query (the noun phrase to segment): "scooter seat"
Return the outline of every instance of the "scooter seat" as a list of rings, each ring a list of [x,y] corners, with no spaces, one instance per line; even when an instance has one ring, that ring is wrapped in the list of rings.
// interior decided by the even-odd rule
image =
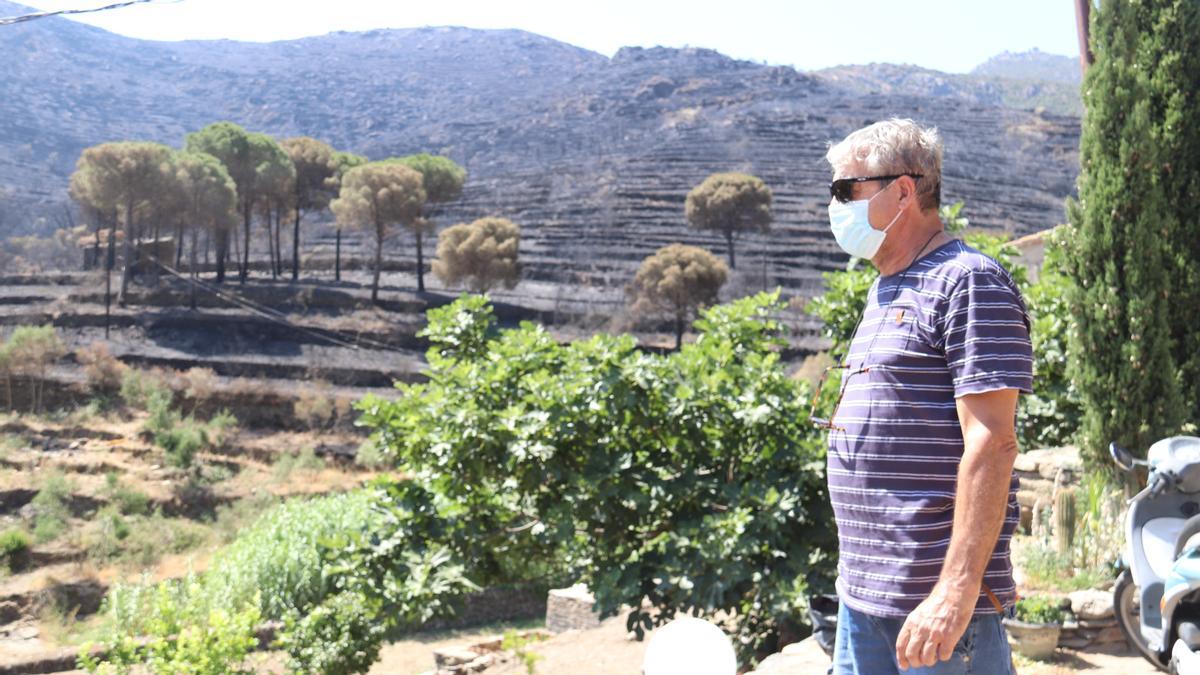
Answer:
[[[1200,437],[1190,436],[1176,436],[1159,440],[1150,446],[1147,452],[1147,459],[1153,466],[1169,459],[1200,462]]]

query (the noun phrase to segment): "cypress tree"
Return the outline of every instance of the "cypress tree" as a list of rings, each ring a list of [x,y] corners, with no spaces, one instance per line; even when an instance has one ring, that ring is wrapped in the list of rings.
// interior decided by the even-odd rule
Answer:
[[[1154,60],[1146,65],[1150,74],[1151,104],[1156,124],[1155,143],[1162,153],[1161,179],[1168,204],[1175,216],[1173,246],[1170,322],[1174,353],[1184,399],[1186,420],[1194,427],[1200,425],[1200,0],[1172,0],[1157,13],[1152,31],[1160,48],[1145,53]]]
[[[1079,439],[1084,459],[1093,467],[1110,468],[1106,447],[1113,440],[1142,455],[1151,441],[1180,431],[1186,413],[1173,345],[1171,312],[1176,308],[1172,276],[1177,260],[1174,245],[1179,223],[1165,177],[1169,151],[1158,136],[1163,127],[1162,108],[1155,104],[1151,66],[1164,56],[1160,20],[1166,10],[1179,3],[1166,0],[1115,0],[1103,2],[1092,14],[1092,47],[1095,58],[1082,83],[1085,110],[1081,140],[1078,200],[1068,202],[1067,266],[1074,281],[1070,303],[1076,324],[1070,358],[1070,373],[1083,398],[1084,412]]]

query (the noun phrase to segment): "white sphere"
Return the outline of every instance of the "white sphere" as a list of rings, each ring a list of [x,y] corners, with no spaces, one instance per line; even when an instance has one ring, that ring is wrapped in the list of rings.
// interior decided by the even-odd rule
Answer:
[[[643,675],[735,675],[737,666],[735,652],[729,639],[719,627],[705,620],[684,615],[652,631],[643,662]]]

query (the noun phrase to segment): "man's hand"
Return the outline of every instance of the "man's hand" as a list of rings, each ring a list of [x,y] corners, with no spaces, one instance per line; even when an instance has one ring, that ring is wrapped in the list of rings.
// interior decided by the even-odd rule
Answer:
[[[978,588],[974,593],[950,589],[939,583],[932,592],[907,618],[899,633],[896,645],[896,655],[900,669],[922,666],[933,666],[939,661],[948,660],[970,621],[978,598]]]

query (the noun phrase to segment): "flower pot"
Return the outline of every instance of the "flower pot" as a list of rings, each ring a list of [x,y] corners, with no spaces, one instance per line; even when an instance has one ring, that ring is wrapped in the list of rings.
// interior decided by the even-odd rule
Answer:
[[[1017,652],[1027,657],[1035,659],[1044,659],[1053,655],[1057,646],[1061,630],[1061,624],[1040,624],[1030,623],[1013,619],[1004,619],[1003,623],[1010,637],[1010,643]]]

